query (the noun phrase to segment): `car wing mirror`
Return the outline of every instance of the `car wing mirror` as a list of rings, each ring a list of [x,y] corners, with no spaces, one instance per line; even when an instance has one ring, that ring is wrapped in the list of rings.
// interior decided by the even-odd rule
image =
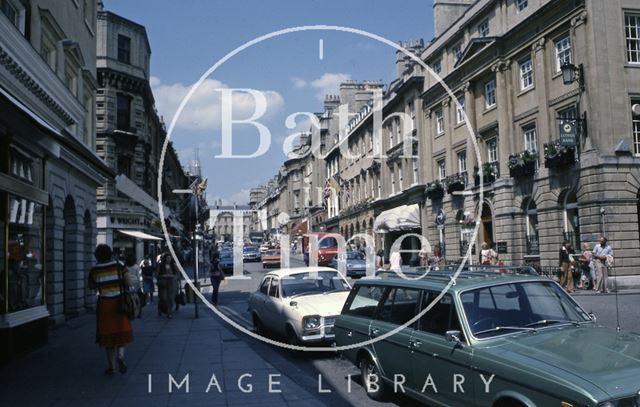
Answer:
[[[449,330],[451,331],[446,331],[445,336],[446,340],[449,342],[462,346],[462,342],[460,338],[461,336],[461,331],[457,330]]]
[[[594,323],[597,322],[597,318],[595,314],[593,312],[589,312],[589,314],[588,314],[590,318]]]

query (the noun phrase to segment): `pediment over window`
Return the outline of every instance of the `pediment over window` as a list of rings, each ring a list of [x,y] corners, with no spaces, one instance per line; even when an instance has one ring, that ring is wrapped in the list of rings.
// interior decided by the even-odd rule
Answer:
[[[496,41],[496,37],[482,37],[480,38],[475,38],[471,40],[463,51],[461,56],[453,67],[456,68],[471,58],[485,48],[491,45]]]

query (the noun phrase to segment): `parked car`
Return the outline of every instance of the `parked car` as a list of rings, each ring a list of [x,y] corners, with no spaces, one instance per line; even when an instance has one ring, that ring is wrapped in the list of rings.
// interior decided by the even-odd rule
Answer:
[[[224,273],[226,273],[230,271],[232,273],[233,272],[234,262],[233,250],[228,249],[224,249],[219,252],[219,256],[220,265]]]
[[[519,274],[502,266],[498,271],[462,272],[454,284],[442,295],[451,281],[452,272],[430,272],[424,279],[412,280],[391,276],[379,279],[361,279],[356,282],[335,325],[337,346],[351,345],[378,337],[410,321],[423,310],[432,305],[424,315],[395,334],[377,342],[343,351],[343,355],[360,367],[363,381],[370,397],[378,399],[394,389],[400,375],[405,379],[403,387],[408,395],[429,404],[459,406],[582,406],[605,407],[638,406],[640,385],[640,335],[606,328],[596,324],[594,316],[587,313],[554,281],[531,273]],[[379,388],[372,384],[378,378]]]
[[[280,267],[280,249],[271,249],[264,253],[261,257],[263,268],[274,267]]]
[[[329,267],[340,270],[340,266],[344,267],[347,277],[358,278],[366,276],[366,261],[363,253],[356,251],[352,251],[350,252],[343,253],[334,257],[329,264]]]
[[[249,300],[249,310],[251,314],[255,330],[260,333],[271,332],[286,338],[287,342],[295,345],[300,344],[332,341],[334,337],[333,327],[335,319],[342,308],[350,290],[350,285],[336,270],[325,267],[319,267],[313,268],[303,267],[271,271],[265,275],[257,291],[251,294]],[[318,273],[314,279],[311,273]]]
[[[261,255],[259,251],[256,247],[252,246],[245,246],[243,250],[243,260],[246,262],[250,262],[261,261]]]
[[[259,248],[259,252],[262,254],[266,253],[270,248],[271,247],[267,244],[262,244]]]

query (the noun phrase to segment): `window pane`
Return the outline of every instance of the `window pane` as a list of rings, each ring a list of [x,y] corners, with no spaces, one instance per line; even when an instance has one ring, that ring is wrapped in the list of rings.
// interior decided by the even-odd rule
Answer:
[[[452,318],[455,314],[455,309],[451,296],[445,295],[426,312],[420,319],[419,329],[426,332],[444,336],[447,330],[451,329],[460,330],[459,324],[456,316],[454,325],[451,324]],[[424,292],[421,310],[426,308],[436,299],[438,294]]]
[[[126,63],[130,63],[130,44],[131,40],[127,37],[122,35],[118,35],[118,61]]]
[[[364,316],[362,317],[372,318],[375,310],[384,293],[385,287],[360,286],[355,293],[350,295],[350,298],[347,302],[345,314],[349,315]]]
[[[627,58],[628,62],[633,63],[640,63],[640,15],[625,15],[625,32],[626,40]]]
[[[570,37],[568,33],[566,35],[557,40],[555,44],[556,52],[556,71],[560,71],[563,64],[572,62],[571,47]]]
[[[9,217],[8,249],[7,253],[8,261],[8,301],[9,305],[8,312],[16,311],[43,304],[43,246],[43,209],[42,205],[11,194],[10,198]],[[5,282],[4,272],[1,280]]]
[[[400,325],[404,324],[416,315],[417,304],[419,296],[419,291],[414,289],[394,288],[389,293],[389,294],[380,308],[376,319],[382,321]]]

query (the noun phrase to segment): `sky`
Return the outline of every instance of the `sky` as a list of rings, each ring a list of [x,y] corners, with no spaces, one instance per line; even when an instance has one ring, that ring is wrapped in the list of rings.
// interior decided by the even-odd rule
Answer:
[[[236,1],[206,0],[104,0],[105,9],[145,26],[152,50],[150,80],[157,107],[169,128],[179,105],[195,83],[202,81],[184,107],[169,135],[184,166],[192,161],[197,151],[203,175],[208,178],[207,200],[212,202],[222,199],[224,204],[246,204],[250,188],[264,183],[274,176],[286,158],[282,143],[288,134],[309,129],[309,121],[302,115],[298,116],[297,127],[290,129],[286,127],[286,118],[297,112],[320,112],[325,94],[338,94],[340,81],[348,80],[380,80],[387,84],[395,78],[395,50],[389,46],[362,35],[331,30],[309,30],[280,35],[252,45],[230,58],[210,75],[203,77],[209,69],[227,54],[249,41],[272,32],[292,27],[319,25],[349,27],[369,32],[394,42],[421,39],[428,41],[433,37],[432,0],[405,0],[401,2],[365,0],[259,0]],[[256,157],[246,158],[221,158],[223,128],[228,121],[222,119],[222,108],[231,105],[233,119],[240,120],[258,116],[255,120],[264,126],[263,135],[268,150]],[[254,155],[261,145],[258,127],[248,124],[226,124],[231,130],[233,155]],[[267,103],[264,112],[255,112],[262,98]],[[229,103],[223,103],[223,95],[228,96]],[[239,89],[252,89],[253,93]]]

